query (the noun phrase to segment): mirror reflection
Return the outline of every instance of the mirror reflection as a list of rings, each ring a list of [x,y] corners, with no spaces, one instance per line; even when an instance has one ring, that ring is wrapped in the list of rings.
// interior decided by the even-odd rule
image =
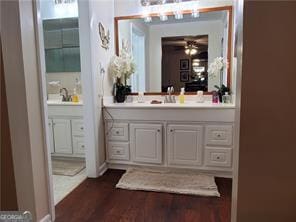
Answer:
[[[201,90],[206,92],[215,90],[215,86],[227,85],[229,78],[229,73],[226,66],[228,59],[229,45],[228,32],[229,34],[228,14],[228,10],[199,13],[199,17],[195,18],[188,14],[184,14],[181,19],[177,19],[174,15],[166,16],[166,19],[159,17],[152,17],[152,19],[134,18],[130,19],[126,18],[120,19],[118,21],[117,39],[120,53],[122,46],[122,42],[128,42],[136,65],[136,72],[130,77],[129,84],[132,88],[132,92],[167,92],[168,87],[174,86],[175,92],[180,92],[180,89],[184,87],[186,92],[195,92]],[[222,61],[223,65],[216,70],[212,67],[218,67],[217,61]]]

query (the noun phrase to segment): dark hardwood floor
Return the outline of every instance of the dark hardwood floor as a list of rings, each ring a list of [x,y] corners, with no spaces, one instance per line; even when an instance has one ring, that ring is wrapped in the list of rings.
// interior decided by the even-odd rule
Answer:
[[[185,195],[139,191],[133,191],[118,189],[114,188],[124,171],[118,170],[108,170],[102,177],[95,179],[87,179],[63,200],[56,206],[56,222],[95,222],[99,221],[114,222],[124,221],[127,222],[161,222],[216,222],[230,222],[231,200],[231,194],[232,184],[231,179],[217,178],[216,180],[221,196],[220,198],[210,197],[204,197]]]

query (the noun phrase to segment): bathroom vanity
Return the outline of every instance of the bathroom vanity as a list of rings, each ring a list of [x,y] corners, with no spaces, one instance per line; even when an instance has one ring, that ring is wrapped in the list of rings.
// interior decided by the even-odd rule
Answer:
[[[145,166],[167,168],[194,169],[223,176],[232,176],[232,169],[233,151],[235,106],[232,104],[214,104],[207,102],[201,104],[193,101],[189,101],[184,104],[150,104],[149,102],[141,103],[123,103],[123,104],[108,102],[104,103],[105,130],[106,140],[106,151],[107,161],[110,168],[125,168],[129,166]]]
[[[83,115],[82,102],[78,103],[69,102],[53,101],[48,101],[48,120],[49,126],[50,144],[51,152],[52,156],[73,157],[84,157],[85,151],[84,136]]]
[[[131,43],[131,53],[135,63],[136,70],[127,83],[134,94],[134,102],[118,103],[113,103],[112,99],[104,98],[104,105],[106,156],[109,168],[126,168],[130,166],[136,166],[155,167],[169,169],[190,169],[213,174],[218,176],[231,177],[233,172],[234,146],[235,104],[213,104],[211,93],[219,88],[221,93],[220,97],[231,92],[233,97],[235,85],[231,82],[235,79],[232,67],[232,23],[233,19],[232,5],[223,7],[199,8],[198,16],[193,15],[191,10],[182,10],[182,17],[176,18],[176,13],[168,11],[162,18],[153,12],[146,17],[138,15],[115,17],[116,54],[120,55],[122,50],[126,50],[125,42]],[[178,103],[179,98],[168,100],[163,97],[177,95],[186,89],[185,104]],[[205,93],[205,103],[197,103],[196,93]],[[138,92],[141,96],[145,92],[144,103],[136,103]],[[154,99],[160,101],[173,102],[171,103],[153,104],[149,103]],[[183,95],[179,102],[183,102]],[[221,89],[227,89],[224,93]],[[216,96],[214,102],[218,101]]]

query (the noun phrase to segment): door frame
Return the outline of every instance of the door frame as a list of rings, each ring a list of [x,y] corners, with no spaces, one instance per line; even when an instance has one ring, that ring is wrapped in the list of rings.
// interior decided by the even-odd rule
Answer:
[[[147,75],[146,77],[147,70],[146,53],[146,40],[147,42],[146,36],[144,32],[139,26],[134,23],[131,23],[130,26],[130,44],[133,45],[133,37],[134,33],[138,35],[138,36],[144,38],[142,39],[144,42],[144,49],[143,53],[144,57],[144,62],[143,66],[144,70],[144,74],[145,78],[144,77],[145,85],[144,83],[145,90],[143,91],[146,91],[147,85]],[[139,72],[137,76],[138,88],[139,88],[140,79],[139,76]],[[132,48],[132,54],[134,53]],[[139,91],[141,90],[136,90]]]
[[[83,1],[77,0],[79,15],[79,20],[80,50],[80,57],[82,53],[84,58],[81,58],[81,79],[84,98],[83,113],[83,117],[85,132],[85,139],[86,145],[85,156],[87,177],[95,178],[101,175],[99,167],[99,155],[97,150],[98,146],[97,138],[95,134],[96,130],[95,105],[94,83],[92,74],[91,63],[91,53],[89,43],[90,30],[87,32],[80,30],[80,27],[85,27],[80,24],[89,22],[88,11],[88,4],[83,4]],[[40,94],[42,113],[43,126],[45,134],[45,157],[47,172],[48,195],[49,207],[49,211],[51,216],[51,220],[55,221],[55,207],[54,200],[53,181],[51,157],[50,142],[48,124],[47,89],[46,79],[45,62],[44,40],[41,13],[40,0],[33,1],[33,9],[35,29],[35,38],[37,49],[37,54],[39,77]]]

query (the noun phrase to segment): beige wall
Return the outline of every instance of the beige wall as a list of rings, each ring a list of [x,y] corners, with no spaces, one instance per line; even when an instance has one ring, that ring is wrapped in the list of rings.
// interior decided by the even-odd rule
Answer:
[[[18,209],[17,202],[15,182],[13,165],[12,156],[12,150],[10,136],[8,117],[7,102],[6,97],[4,77],[4,70],[2,57],[2,53],[1,36],[0,38],[0,72],[1,80],[0,78],[1,86],[1,118],[0,116],[1,127],[0,129],[1,133],[0,137],[1,143],[1,153],[0,157],[1,169],[1,188],[0,195],[1,199],[0,204],[0,211],[13,211]]]
[[[246,1],[244,12],[244,39],[241,120],[238,190],[238,207],[237,222],[296,222],[296,160],[296,99],[295,95],[296,75],[295,63],[296,59],[296,2],[262,2]]]
[[[35,221],[39,220],[49,214],[48,197],[48,191],[46,175],[45,148],[44,136],[42,118],[42,111],[40,105],[40,94],[38,74],[33,17],[33,6],[31,1],[1,1],[1,32],[3,43],[3,51],[5,78],[11,136],[13,163],[16,183],[17,199],[19,210],[28,210],[32,212]]]

